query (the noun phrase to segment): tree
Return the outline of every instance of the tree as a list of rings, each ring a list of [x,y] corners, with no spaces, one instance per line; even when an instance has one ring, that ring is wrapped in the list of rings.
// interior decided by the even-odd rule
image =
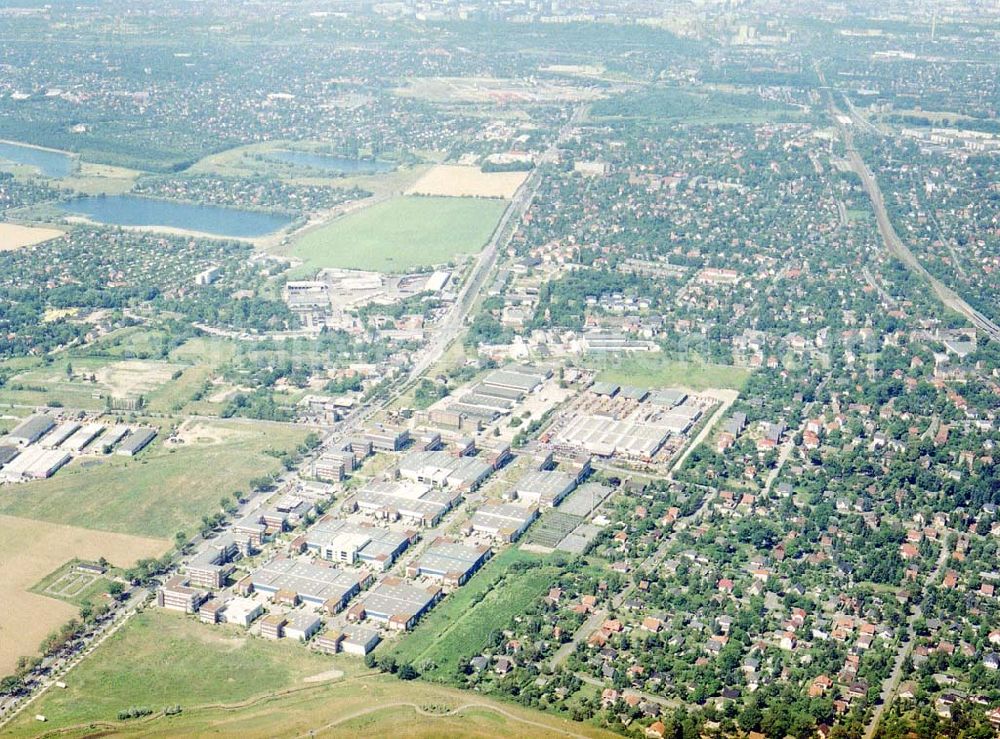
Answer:
[[[24,690],[25,684],[22,678],[15,675],[8,675],[0,679],[0,695],[16,695]]]
[[[399,668],[397,675],[401,680],[412,680],[418,678],[419,674],[412,664],[406,663]]]

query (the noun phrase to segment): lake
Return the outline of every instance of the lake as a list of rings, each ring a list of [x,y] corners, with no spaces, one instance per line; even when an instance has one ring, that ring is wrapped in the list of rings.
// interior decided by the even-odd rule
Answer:
[[[63,152],[53,151],[12,143],[0,142],[0,161],[5,160],[16,164],[36,167],[44,177],[57,178],[67,177],[74,169],[74,158]]]
[[[372,174],[392,171],[396,166],[393,162],[371,159],[359,159],[297,151],[285,150],[280,150],[266,154],[267,158],[284,163],[296,166],[308,167],[336,174]]]
[[[125,226],[156,226],[190,230],[224,237],[239,238],[252,238],[267,235],[277,231],[291,223],[292,219],[287,216],[206,205],[199,205],[127,195],[101,197],[93,196],[76,198],[58,206],[66,214],[82,216],[102,224]]]

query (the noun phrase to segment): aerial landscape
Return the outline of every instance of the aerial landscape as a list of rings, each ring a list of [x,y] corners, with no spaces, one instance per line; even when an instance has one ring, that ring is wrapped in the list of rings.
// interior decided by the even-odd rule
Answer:
[[[632,737],[636,739],[997,739],[1000,726],[1000,1],[985,0],[15,0],[0,7],[0,737],[180,736],[331,737]]]

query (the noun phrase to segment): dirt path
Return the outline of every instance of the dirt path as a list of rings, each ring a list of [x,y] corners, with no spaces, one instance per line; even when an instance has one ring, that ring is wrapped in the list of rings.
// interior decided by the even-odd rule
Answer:
[[[389,708],[411,708],[419,715],[432,718],[457,716],[468,709],[475,708],[490,710],[510,720],[541,729],[547,732],[555,732],[568,736],[586,739],[586,735],[577,733],[566,729],[535,721],[518,716],[500,707],[485,703],[477,702],[464,703],[455,708],[439,712],[429,711],[417,704],[409,702],[392,702],[372,706],[354,712],[299,736],[303,738],[314,736],[330,730],[342,724],[381,710]]]

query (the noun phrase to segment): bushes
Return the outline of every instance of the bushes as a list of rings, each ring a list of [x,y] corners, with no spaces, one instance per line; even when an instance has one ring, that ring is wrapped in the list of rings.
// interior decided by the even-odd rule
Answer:
[[[129,708],[118,712],[117,717],[119,721],[125,721],[150,715],[154,712],[149,707],[131,707]]]

